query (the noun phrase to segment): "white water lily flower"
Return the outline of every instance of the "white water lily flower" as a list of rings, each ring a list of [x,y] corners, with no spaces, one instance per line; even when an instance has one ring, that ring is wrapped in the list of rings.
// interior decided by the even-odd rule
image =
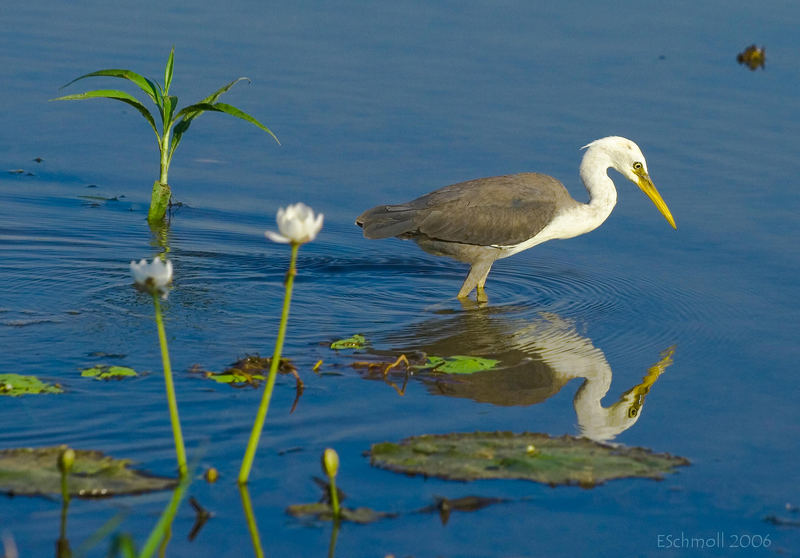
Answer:
[[[269,230],[265,232],[266,237],[274,242],[302,244],[314,240],[321,228],[323,223],[323,214],[319,214],[315,216],[313,210],[303,203],[298,203],[278,210],[276,218],[280,234]]]
[[[130,266],[130,270],[137,287],[142,290],[151,294],[159,294],[165,299],[167,298],[168,288],[172,280],[173,270],[171,261],[162,259],[156,256],[149,265],[145,258],[137,262],[131,261]]]

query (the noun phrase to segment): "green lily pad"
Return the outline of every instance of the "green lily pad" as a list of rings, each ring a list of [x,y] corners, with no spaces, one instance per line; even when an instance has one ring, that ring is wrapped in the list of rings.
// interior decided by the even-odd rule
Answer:
[[[72,496],[89,498],[136,494],[162,490],[174,487],[178,483],[175,479],[154,476],[128,468],[132,460],[124,459],[114,459],[98,451],[86,450],[75,450],[75,460],[67,483],[69,492]],[[64,447],[22,448],[0,450],[0,492],[12,495],[34,496],[39,495],[61,494],[61,475],[57,467],[57,460]]]
[[[0,395],[13,396],[47,393],[62,393],[63,389],[57,384],[48,384],[41,381],[36,377],[31,375],[23,375],[11,373],[0,374]]]
[[[637,447],[611,446],[586,439],[569,436],[554,438],[542,433],[477,432],[439,435],[425,435],[407,438],[398,443],[387,442],[375,444],[370,449],[371,465],[411,475],[416,474],[465,481],[481,479],[523,479],[552,485],[576,485],[589,488],[613,479],[635,477],[661,479],[665,474],[674,472],[675,467],[689,465],[688,459]]]
[[[114,379],[120,379],[124,377],[134,377],[139,376],[137,372],[131,368],[127,367],[119,366],[98,365],[94,367],[81,370],[81,377],[92,377],[103,380]]]
[[[294,517],[305,518],[309,517],[321,520],[330,521],[334,519],[332,507],[328,503],[318,502],[319,503],[299,504],[290,506],[286,509],[286,513]],[[366,507],[361,507],[354,509],[340,507],[340,519],[346,521],[362,524],[372,523],[381,519],[395,517],[395,514],[383,512],[379,512]]]
[[[239,371],[234,371],[230,372],[211,373],[206,376],[209,379],[218,383],[227,384],[252,385],[258,385],[258,382],[264,380],[265,376],[261,374],[249,374]]]
[[[335,341],[330,344],[330,348],[335,350],[348,349],[360,349],[366,346],[367,342],[365,336],[358,334],[356,334],[348,338]]]
[[[426,363],[415,367],[419,369],[428,370],[450,374],[470,374],[495,368],[500,361],[499,360],[466,355],[455,355],[450,357],[444,358],[436,356],[429,356]]]

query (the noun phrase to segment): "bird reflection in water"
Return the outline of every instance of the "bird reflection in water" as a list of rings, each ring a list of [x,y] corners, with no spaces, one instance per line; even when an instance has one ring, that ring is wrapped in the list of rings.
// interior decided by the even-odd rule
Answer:
[[[609,441],[636,423],[641,415],[646,395],[660,376],[673,362],[674,346],[661,351],[659,360],[648,369],[641,382],[622,394],[616,402],[606,407],[601,403],[612,384],[612,370],[602,351],[593,345],[591,340],[578,332],[574,324],[553,313],[541,313],[533,320],[505,316],[509,308],[483,307],[459,313],[450,318],[429,320],[415,325],[411,331],[391,333],[385,344],[399,348],[391,351],[389,363],[394,365],[385,379],[389,384],[400,375],[407,375],[407,368],[393,359],[400,353],[409,356],[412,365],[431,355],[446,357],[465,354],[489,357],[500,361],[498,368],[467,374],[447,374],[423,369],[414,371],[413,377],[424,383],[432,394],[465,398],[501,406],[523,406],[541,403],[557,393],[570,381],[577,378],[583,380],[574,397],[573,402],[581,435],[596,441]],[[366,377],[373,379],[385,377],[377,366]]]

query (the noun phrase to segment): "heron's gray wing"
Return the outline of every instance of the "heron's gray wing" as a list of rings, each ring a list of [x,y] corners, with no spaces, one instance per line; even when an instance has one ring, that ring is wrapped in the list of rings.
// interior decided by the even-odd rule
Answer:
[[[560,182],[549,176],[536,173],[519,174],[477,179],[448,186],[430,193],[408,203],[394,206],[379,206],[362,214],[357,220],[368,238],[380,238],[400,235],[413,237],[419,235],[438,240],[480,245],[513,245],[532,238],[548,224],[560,208],[574,202]]]

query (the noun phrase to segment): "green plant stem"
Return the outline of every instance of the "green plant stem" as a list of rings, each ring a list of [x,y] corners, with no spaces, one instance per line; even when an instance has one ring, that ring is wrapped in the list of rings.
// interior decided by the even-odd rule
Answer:
[[[334,517],[329,545],[328,554],[328,558],[334,558],[337,539],[340,526],[340,522],[338,517]]]
[[[66,536],[67,528],[67,519],[68,509],[71,499],[69,494],[67,481],[68,473],[65,471],[61,471],[61,481],[62,503],[60,521],[60,535],[57,544],[57,558],[67,558],[71,556],[71,552],[68,540]]]
[[[256,558],[264,558],[264,554],[259,532],[253,511],[248,489],[246,484],[240,484],[239,489],[245,516],[254,551]]]
[[[162,554],[166,544],[169,540],[171,536],[171,526],[176,514],[178,507],[184,496],[190,483],[190,479],[184,477],[175,490],[170,501],[149,536],[139,555],[139,558],[148,558],[154,554],[157,549],[161,549]]]
[[[340,507],[338,499],[338,494],[335,482],[335,476],[329,476],[329,483],[331,503],[334,519],[337,520],[340,518]]]
[[[175,444],[179,473],[182,478],[186,476],[187,472],[187,466],[185,448],[179,418],[176,398],[172,375],[167,343],[160,305],[157,293],[153,293],[153,298],[155,310],[155,316],[158,332],[162,358],[166,391],[171,422]]]
[[[247,483],[271,399],[281,355],[289,313],[293,284],[296,273],[296,261],[299,244],[291,243],[291,252],[290,264],[285,281],[285,293],[282,314],[269,373],[256,417],[247,446],[238,478],[238,483],[243,484]]]

